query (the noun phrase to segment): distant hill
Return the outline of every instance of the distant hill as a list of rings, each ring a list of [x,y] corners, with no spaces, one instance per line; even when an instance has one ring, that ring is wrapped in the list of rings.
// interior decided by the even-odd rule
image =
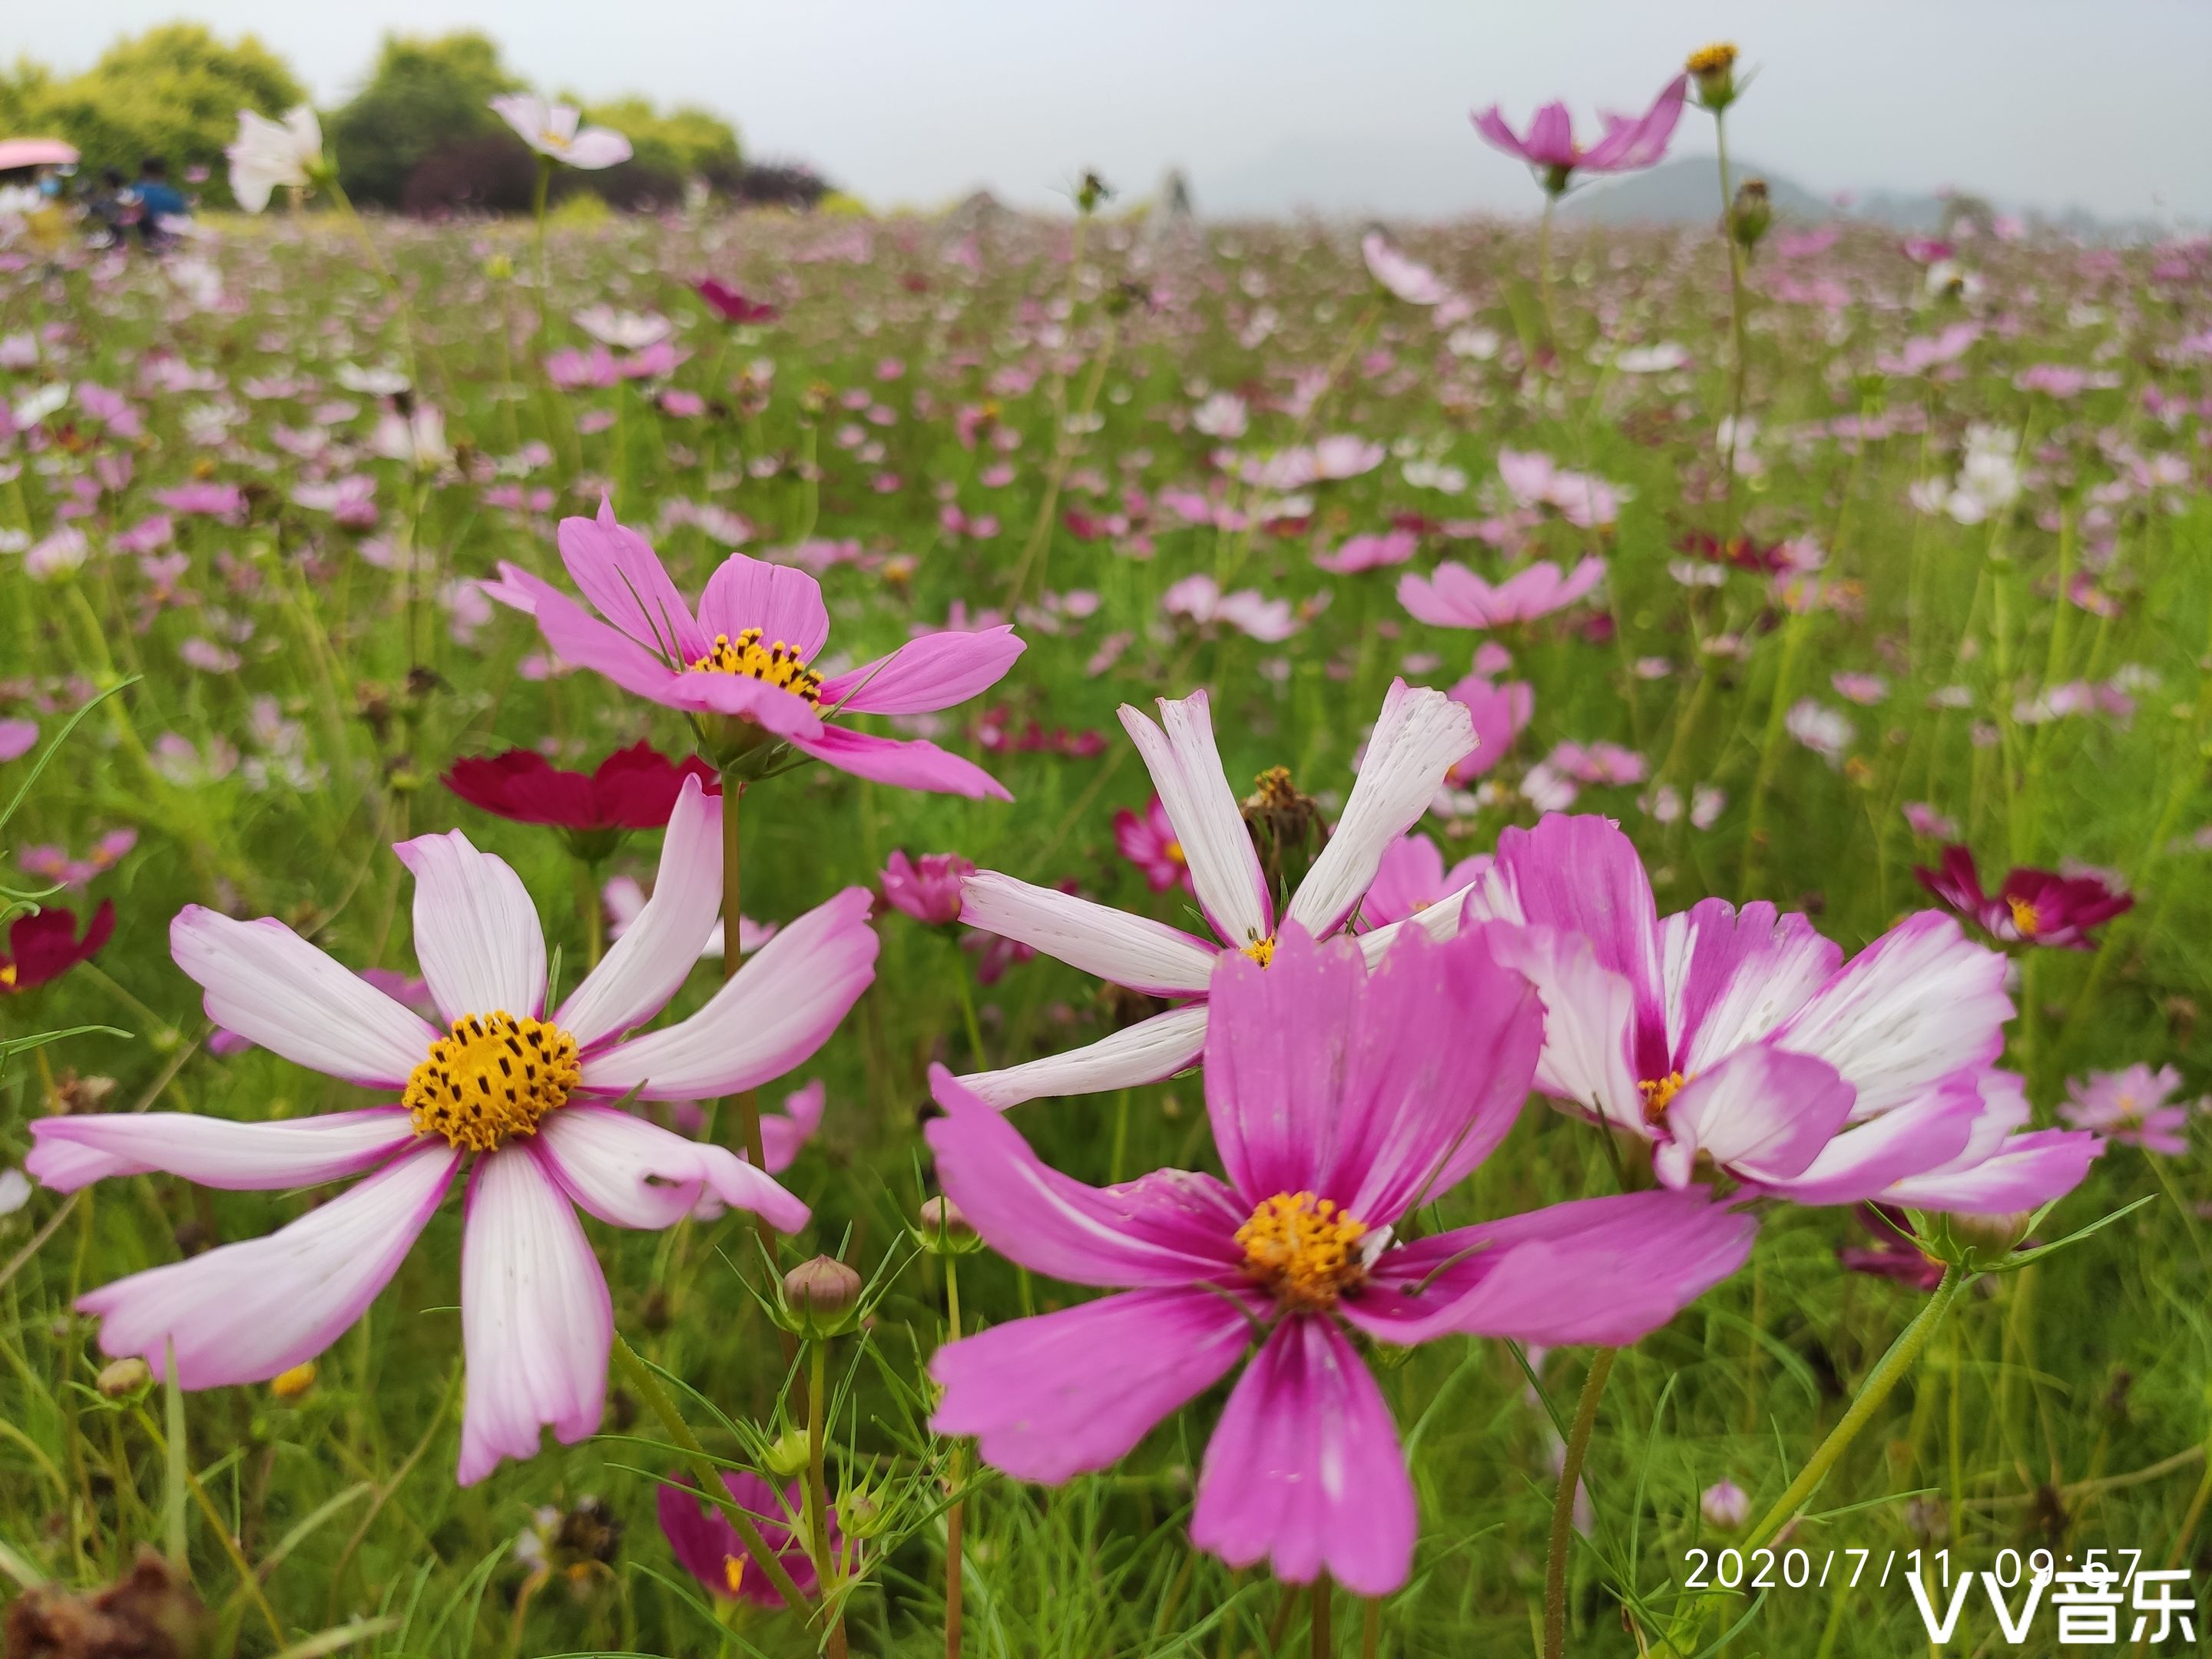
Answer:
[[[1709,223],[1717,218],[1720,206],[1715,159],[1710,156],[1681,156],[1644,172],[1584,187],[1571,195],[1559,211],[1563,222],[1612,225]],[[1847,218],[1871,220],[1905,230],[1933,231],[1942,223],[1946,204],[1936,196],[1872,192],[1853,201],[1849,210],[1754,162],[1743,162],[1732,167],[1735,178],[1764,178],[1778,215],[1806,223]]]

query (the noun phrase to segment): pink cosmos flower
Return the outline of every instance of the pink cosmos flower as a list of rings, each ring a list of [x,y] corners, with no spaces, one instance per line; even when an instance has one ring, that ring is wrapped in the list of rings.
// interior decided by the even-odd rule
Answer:
[[[1910,827],[1917,836],[1949,842],[1959,835],[1958,824],[1930,804],[1921,802],[1904,803],[1902,811]]]
[[[1617,520],[1620,490],[1597,477],[1562,468],[1542,453],[1501,449],[1498,458],[1499,476],[1516,504],[1524,508],[1549,507],[1576,527],[1588,529],[1612,525]]]
[[[489,105],[533,151],[553,161],[585,170],[601,170],[631,160],[632,147],[626,137],[609,128],[581,125],[581,111],[566,103],[552,103],[533,94],[521,93],[493,97]]]
[[[214,517],[230,524],[242,521],[245,511],[244,493],[234,483],[203,481],[154,492],[154,500],[173,514]]]
[[[685,1103],[757,1086],[811,1055],[872,979],[877,947],[866,889],[850,888],[793,924],[687,1020],[625,1040],[664,1006],[689,975],[720,896],[720,802],[688,780],[671,819],[653,902],[549,1019],[544,1012],[548,952],[529,897],[513,869],[455,832],[402,842],[395,850],[416,878],[414,922],[419,965],[449,1030],[443,1033],[271,918],[246,923],[194,905],[178,915],[170,935],[176,963],[204,988],[207,1015],[219,1025],[300,1065],[399,1099],[399,1103],[285,1121],[246,1123],[169,1111],[38,1120],[27,1169],[50,1188],[71,1192],[104,1177],[162,1171],[218,1189],[286,1190],[363,1174],[367,1179],[273,1234],[128,1277],[81,1297],[79,1310],[100,1316],[105,1352],[143,1357],[161,1376],[172,1346],[180,1385],[198,1389],[265,1381],[319,1354],[357,1320],[394,1273],[471,1153],[461,1250],[461,1328],[469,1376],[458,1478],[472,1484],[505,1457],[534,1455],[545,1424],[570,1444],[598,1429],[612,1330],[609,1293],[574,1209],[619,1227],[665,1229],[708,1194],[789,1231],[807,1220],[807,1206],[725,1148],[682,1139],[613,1104],[624,1097]]]
[[[715,1596],[772,1608],[782,1607],[781,1594],[751,1558],[734,1527],[720,1508],[702,1508],[697,1488],[673,1476],[660,1485],[656,1496],[657,1517],[676,1560]],[[731,1498],[753,1516],[763,1540],[803,1597],[812,1600],[820,1593],[816,1569],[801,1533],[805,1510],[800,1486],[794,1481],[781,1494],[763,1479],[749,1472],[730,1470],[721,1476]],[[824,1516],[832,1551],[839,1548],[840,1534],[834,1508]]]
[[[1004,1118],[938,1068],[933,1091],[947,1114],[927,1127],[945,1192],[994,1249],[1033,1272],[1119,1292],[946,1345],[931,1364],[945,1392],[931,1425],[939,1434],[977,1436],[983,1460],[1019,1479],[1057,1483],[1125,1457],[1158,1423],[1234,1370],[1258,1342],[1215,1427],[1199,1480],[1191,1541],[1240,1568],[1264,1561],[1287,1583],[1327,1573],[1356,1594],[1387,1595],[1407,1577],[1418,1527],[1414,1493],[1388,1404],[1352,1340],[1355,1334],[1399,1347],[1463,1334],[1545,1344],[1632,1343],[1736,1269],[1748,1254],[1754,1223],[1693,1194],[1653,1191],[1569,1202],[1401,1243],[1394,1230],[1412,1211],[1460,1183],[1505,1137],[1527,1091],[1542,1015],[1527,984],[1494,963],[1479,935],[1440,944],[1411,933],[1371,965],[1352,941],[1314,941],[1292,921],[1268,965],[1226,956],[1214,974],[1204,1076],[1207,1111],[1225,1177],[1168,1169],[1108,1189],[1088,1187],[1046,1167]]]
[[[1548,561],[1532,563],[1494,586],[1457,562],[1440,564],[1430,578],[1409,572],[1400,579],[1396,593],[1400,602],[1416,619],[1437,626],[1486,629],[1533,620],[1565,608],[1591,592],[1605,574],[1606,561],[1590,555],[1567,574]]]
[[[15,760],[29,751],[38,741],[40,729],[36,720],[10,718],[0,720],[0,763]]]
[[[1957,844],[1945,847],[1939,871],[1916,866],[1915,876],[1943,905],[1969,920],[2001,943],[2087,950],[2098,948],[2087,930],[2133,908],[2133,896],[2117,891],[2104,878],[2093,874],[2069,875],[2027,866],[2009,870],[1995,896],[1984,893],[1971,849]]]
[[[2077,1129],[2093,1131],[2118,1141],[2169,1157],[2187,1152],[2186,1127],[2193,1114],[2203,1109],[2205,1103],[2168,1103],[2183,1082],[2179,1073],[2171,1065],[2154,1071],[2148,1064],[2138,1063],[2118,1072],[2104,1072],[2069,1082],[2068,1101],[2059,1108],[2059,1115]]]
[[[1535,982],[1549,1013],[1537,1086],[1604,1126],[1651,1144],[1655,1172],[1668,1188],[1687,1188],[1702,1161],[1753,1191],[1809,1205],[1875,1200],[1920,1208],[2001,1213],[2033,1208],[2077,1185],[2100,1148],[2094,1136],[2054,1132],[2011,1135],[2029,1116],[2016,1077],[1993,1070],[2011,1013],[2003,957],[1965,939],[1954,921],[1935,911],[1911,915],[1850,962],[1802,915],[1711,899],[1662,920],[1636,849],[1607,818],[1550,816],[1532,830],[1505,830],[1492,866],[1464,902],[1464,919],[1520,924],[1492,937],[1493,951]]]
[[[1450,296],[1450,289],[1433,270],[1403,253],[1378,229],[1365,233],[1360,244],[1363,258],[1370,275],[1384,289],[1404,302],[1424,307],[1434,306]]]
[[[1549,194],[1556,196],[1565,191],[1576,172],[1615,173],[1650,167],[1663,158],[1684,101],[1688,77],[1679,75],[1661,91],[1648,111],[1638,118],[1604,114],[1605,135],[1586,149],[1574,139],[1571,117],[1564,102],[1555,101],[1538,108],[1524,136],[1516,136],[1504,120],[1499,106],[1471,113],[1471,119],[1480,136],[1494,148],[1528,162]]]
[[[63,848],[49,845],[26,846],[16,854],[16,862],[26,873],[42,880],[80,890],[114,866],[135,848],[139,834],[135,829],[125,828],[106,832],[97,840],[84,858],[74,858]]]
[[[1374,880],[1358,908],[1359,931],[1369,931],[1410,918],[1452,896],[1461,895],[1479,879],[1492,860],[1488,854],[1476,854],[1446,870],[1441,851],[1431,839],[1417,832],[1409,832],[1385,850]]]
[[[896,909],[927,925],[945,925],[958,921],[963,908],[962,885],[964,878],[975,872],[974,863],[957,854],[931,854],[912,860],[902,848],[892,853],[879,879],[884,899]]]
[[[643,914],[649,901],[641,884],[629,876],[610,878],[601,890],[602,908],[607,918],[610,940],[619,940]],[[781,925],[740,915],[739,945],[741,957],[750,957],[775,937]],[[724,923],[718,914],[698,952],[702,960],[721,960],[725,949]]]
[[[1333,552],[1316,552],[1312,558],[1316,566],[1335,574],[1350,574],[1407,562],[1419,550],[1419,538],[1412,531],[1399,529],[1379,534],[1367,533],[1350,537]]]
[[[1205,1045],[1207,989],[1220,957],[1238,954],[1264,964],[1273,954],[1279,925],[1263,871],[1217,750],[1206,692],[1159,702],[1160,726],[1125,704],[1120,718],[1150,773],[1214,939],[989,871],[966,879],[963,920],[1133,990],[1184,1003],[1079,1050],[960,1079],[965,1088],[1000,1109],[1044,1095],[1089,1093],[1159,1080],[1192,1063]],[[1323,939],[1345,926],[1374,881],[1385,850],[1424,814],[1447,770],[1471,750],[1474,734],[1466,708],[1434,690],[1409,688],[1400,679],[1388,693],[1339,823],[1279,919]],[[1386,948],[1394,930],[1382,928],[1363,937],[1372,955]]]
[[[644,538],[618,523],[604,499],[596,521],[573,516],[560,523],[557,544],[570,577],[599,613],[598,617],[538,577],[507,562],[487,593],[534,615],[550,648],[565,661],[593,670],[629,691],[685,712],[709,729],[716,750],[764,759],[779,743],[852,775],[897,787],[1006,800],[1009,793],[976,765],[923,740],[895,740],[827,723],[838,713],[908,715],[946,708],[972,697],[1000,679],[1025,647],[1006,624],[972,634],[944,632],[913,641],[889,655],[827,679],[810,665],[828,641],[829,619],[818,582],[806,572],[733,553],[708,579],[695,614]]]
[[[1496,684],[1480,672],[1468,676],[1452,687],[1449,695],[1468,709],[1478,743],[1474,751],[1454,767],[1447,777],[1448,783],[1464,787],[1495,767],[1533,717],[1533,689],[1528,683],[1516,681]]]
[[[1115,842],[1121,854],[1139,869],[1151,890],[1162,893],[1180,885],[1185,891],[1195,893],[1188,861],[1174,826],[1159,796],[1155,793],[1141,817],[1125,809],[1116,813],[1113,824]]]
[[[757,325],[774,321],[780,313],[776,306],[749,298],[738,290],[712,277],[699,277],[690,284],[696,294],[725,322],[740,325]]]
[[[1161,607],[1168,615],[1182,617],[1201,629],[1223,623],[1262,643],[1279,643],[1297,631],[1297,625],[1292,606],[1287,599],[1268,599],[1255,588],[1224,592],[1212,576],[1202,572],[1184,577],[1170,586],[1161,597]]]

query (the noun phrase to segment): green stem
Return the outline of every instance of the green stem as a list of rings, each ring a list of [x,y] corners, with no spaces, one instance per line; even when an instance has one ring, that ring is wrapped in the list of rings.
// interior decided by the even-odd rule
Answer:
[[[1556,361],[1562,356],[1558,332],[1553,297],[1553,222],[1558,193],[1547,190],[1540,222],[1539,250],[1540,301],[1544,318],[1547,343]]]
[[[825,1424],[827,1340],[809,1341],[808,1423],[809,1461],[805,1498],[809,1551],[813,1560],[825,1610],[830,1608],[838,1586],[838,1562],[829,1541],[824,1439]],[[847,1646],[842,1609],[832,1614],[826,1650],[830,1659],[843,1659]]]
[[[963,1477],[963,1448],[957,1442],[951,1458],[951,1474],[955,1496],[948,1510],[945,1574],[945,1652],[947,1659],[961,1659],[963,1602],[964,1498],[958,1495]],[[948,1342],[959,1340],[961,1322],[957,1257],[948,1253],[945,1258]]]
[[[728,1496],[720,1469],[706,1452],[653,1371],[617,1332],[612,1337],[611,1358],[648,1407],[657,1415],[690,1463],[701,1484],[701,1497],[717,1506],[732,1525],[752,1562],[761,1569],[790,1610],[805,1619],[810,1613],[805,1598],[779,1559],[764,1542],[751,1516]]]
[[[1332,1583],[1328,1574],[1324,1572],[1316,1578],[1312,1592],[1312,1613],[1310,1627],[1310,1654],[1313,1659],[1331,1659],[1334,1650],[1331,1626]]]
[[[1619,1351],[1605,1347],[1598,1351],[1590,1365],[1568,1437],[1553,1510],[1547,1565],[1544,1616],[1544,1659],[1563,1659],[1565,1641],[1567,1565],[1571,1542],[1574,1502],[1600,1404]]]
[[[1731,221],[1734,193],[1725,134],[1724,112],[1716,108],[1714,115],[1722,204],[1720,229],[1729,262],[1731,304],[1732,389],[1730,428],[1723,457],[1724,494],[1723,547],[1735,538],[1736,518],[1736,457],[1741,434],[1746,380],[1745,293],[1741,251],[1734,236]]]

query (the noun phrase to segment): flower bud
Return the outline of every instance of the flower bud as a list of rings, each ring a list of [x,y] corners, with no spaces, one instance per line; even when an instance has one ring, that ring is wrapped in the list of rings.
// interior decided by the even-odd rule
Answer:
[[[969,1254],[981,1248],[983,1242],[955,1203],[942,1195],[926,1200],[918,1209],[915,1237],[921,1248],[933,1254],[954,1255]]]
[[[1093,213],[1104,203],[1113,198],[1115,191],[1095,171],[1085,171],[1076,193],[1076,203],[1080,212],[1087,216]]]
[[[832,1510],[839,1530],[847,1535],[858,1539],[869,1539],[882,1534],[890,1517],[881,1501],[872,1490],[854,1490],[840,1494]]]
[[[113,1360],[99,1372],[95,1381],[96,1391],[106,1400],[128,1399],[149,1386],[154,1378],[150,1367],[143,1358],[133,1356]]]
[[[1746,179],[1739,185],[1729,214],[1729,233],[1735,242],[1747,252],[1754,249],[1771,226],[1772,213],[1768,187],[1764,179]]]
[[[784,1304],[793,1330],[809,1340],[821,1340],[842,1334],[848,1327],[862,1296],[863,1282],[854,1269],[824,1255],[801,1264],[787,1273],[783,1281]]]
[[[769,1444],[763,1455],[763,1466],[769,1474],[780,1480],[790,1480],[807,1468],[810,1459],[810,1443],[804,1431],[793,1429],[786,1431]]]
[[[1735,1532],[1744,1525],[1749,1516],[1750,1501],[1747,1494],[1731,1480],[1724,1479],[1706,1489],[1700,1497],[1700,1512],[1706,1523],[1721,1532]]]
[[[2033,1216],[2027,1212],[1995,1215],[1958,1213],[1921,1214],[1915,1218],[1925,1249],[1932,1258],[1971,1273],[1999,1270],[2024,1238]]]
[[[1735,100],[1739,90],[1733,73],[1739,52],[1733,43],[1723,42],[1712,44],[1690,54],[1684,67],[1696,82],[1698,101],[1705,108],[1718,113]]]

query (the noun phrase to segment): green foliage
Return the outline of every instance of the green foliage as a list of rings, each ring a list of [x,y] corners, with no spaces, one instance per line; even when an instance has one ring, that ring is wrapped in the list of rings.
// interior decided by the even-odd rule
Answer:
[[[488,107],[490,98],[523,85],[501,63],[497,45],[481,33],[464,30],[434,38],[389,35],[384,40],[374,70],[359,94],[333,114],[328,130],[343,188],[358,203],[397,206],[410,173],[426,157],[501,131],[500,118]]]
[[[229,201],[222,149],[234,138],[240,108],[276,117],[304,100],[306,93],[284,62],[250,34],[228,45],[203,25],[172,22],[117,43],[85,74],[63,81],[25,60],[0,81],[0,125],[11,130],[63,137],[80,149],[88,168],[111,166],[132,173],[143,157],[161,156],[180,185],[185,170],[199,166],[210,170],[202,197],[217,205]]]
[[[633,145],[635,165],[684,177],[702,174],[718,183],[734,177],[742,162],[738,137],[730,124],[711,112],[684,105],[661,113],[646,99],[634,95],[586,106],[586,121],[607,126],[625,134]]]

